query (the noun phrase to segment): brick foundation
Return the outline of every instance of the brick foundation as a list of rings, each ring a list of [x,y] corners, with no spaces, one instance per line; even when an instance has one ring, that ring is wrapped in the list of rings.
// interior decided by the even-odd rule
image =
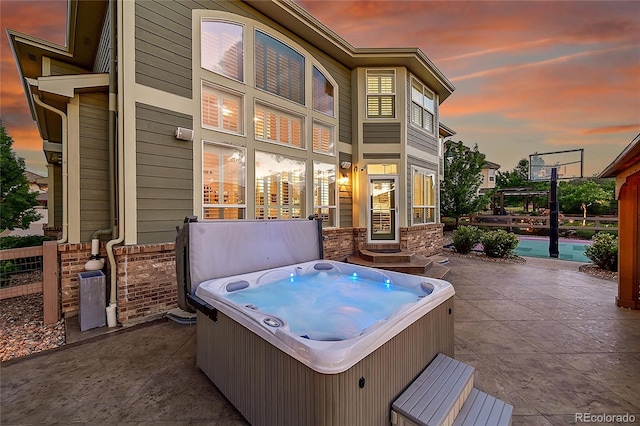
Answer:
[[[117,316],[120,323],[127,326],[146,321],[159,316],[177,307],[177,290],[175,268],[175,248],[173,242],[153,244],[116,247],[114,252],[117,264]],[[78,302],[78,273],[83,272],[85,263],[90,259],[91,243],[63,244],[58,247],[61,269],[61,288],[62,310],[66,317],[76,315],[79,309]],[[341,261],[362,248],[389,247],[381,244],[367,244],[367,232],[365,228],[324,229],[324,258]],[[441,224],[429,224],[400,229],[400,248],[426,256],[434,255],[441,252],[443,239]],[[106,292],[109,300],[110,268],[107,262],[103,271],[107,277]],[[102,242],[100,250],[100,255],[106,258],[105,246]]]

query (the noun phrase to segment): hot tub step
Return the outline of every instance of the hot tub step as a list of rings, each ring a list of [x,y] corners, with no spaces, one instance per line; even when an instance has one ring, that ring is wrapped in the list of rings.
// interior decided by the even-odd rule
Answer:
[[[392,406],[392,421],[395,416],[398,425],[418,425],[422,426],[441,425],[451,425],[464,403],[473,388],[473,379],[474,369],[470,366],[440,353],[429,365],[396,400]],[[393,412],[397,413],[394,417]]]
[[[469,426],[476,425],[509,426],[513,410],[513,406],[495,398],[474,388],[469,395],[454,422],[452,426]]]
[[[474,369],[470,366],[453,359],[443,354],[439,354],[429,365],[392,404],[391,423],[397,426],[483,426],[506,426],[510,425],[513,406],[473,388],[473,379]]]
[[[431,260],[422,256],[414,255],[410,262],[383,262],[379,260],[375,262],[365,259],[357,255],[352,255],[347,257],[346,261],[349,263],[364,266],[411,274],[422,275],[433,265]]]

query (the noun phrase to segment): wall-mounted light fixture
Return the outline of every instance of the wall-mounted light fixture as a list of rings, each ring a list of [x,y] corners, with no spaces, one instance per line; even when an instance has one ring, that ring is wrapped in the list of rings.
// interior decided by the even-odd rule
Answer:
[[[347,161],[344,161],[340,163],[340,167],[343,169],[350,169],[352,163]]]
[[[187,141],[193,141],[193,130],[180,127],[178,127],[175,132],[175,137],[180,140]]]
[[[349,182],[349,178],[347,174],[346,173],[342,173],[340,178],[339,179],[339,184],[342,186],[344,186],[348,184]]]

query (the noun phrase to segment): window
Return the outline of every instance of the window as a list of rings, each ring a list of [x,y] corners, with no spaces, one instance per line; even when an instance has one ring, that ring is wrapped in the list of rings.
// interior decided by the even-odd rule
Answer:
[[[202,90],[202,127],[242,134],[243,130],[243,120],[242,118],[243,104],[241,96],[220,90],[206,83],[203,83]]]
[[[227,146],[217,145],[204,142],[203,147],[203,219],[245,219],[246,203],[245,199],[246,191],[246,175],[244,150]]]
[[[334,115],[334,87],[322,73],[314,66],[313,69],[313,88],[312,92],[313,104],[313,109],[333,117]]]
[[[367,71],[367,118],[393,118],[395,115],[395,74],[393,70],[385,70],[381,71]]]
[[[489,169],[489,182],[494,182],[495,180],[495,176],[496,170],[494,169]]]
[[[379,175],[392,174],[397,174],[397,164],[369,164],[366,166],[367,170],[367,174]]]
[[[314,121],[313,126],[313,151],[319,153],[324,154],[335,155],[334,131],[334,127],[329,125],[324,124]]]
[[[305,65],[303,56],[281,42],[261,32],[255,31],[255,73],[256,87],[271,93],[304,105],[304,79]]]
[[[427,223],[431,223],[435,222],[435,197],[434,174],[418,168],[412,168],[412,182],[413,188],[412,211],[412,225]]]
[[[255,111],[254,122],[255,138],[261,140],[288,145],[300,148],[304,148],[303,129],[303,118],[298,116],[292,115],[279,110],[274,109],[261,104],[256,104]]]
[[[239,81],[244,81],[243,74],[243,27],[240,25],[226,22],[210,21],[202,21],[201,26],[201,66],[208,70]]]
[[[318,215],[323,221],[323,227],[333,227],[337,226],[336,221],[336,165],[330,164],[313,161],[313,185],[314,213]]]
[[[434,130],[435,98],[434,94],[416,80],[412,78],[411,99],[411,122],[416,126],[423,128],[433,134]]]
[[[255,199],[255,219],[289,219],[305,217],[305,162],[275,154],[255,151],[255,174],[256,178]]]

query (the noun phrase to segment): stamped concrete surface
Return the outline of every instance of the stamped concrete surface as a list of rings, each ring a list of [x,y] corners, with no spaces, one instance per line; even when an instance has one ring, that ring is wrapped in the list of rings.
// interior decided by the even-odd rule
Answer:
[[[528,258],[526,266],[452,257],[449,279],[455,287],[455,320],[456,358],[476,368],[475,387],[514,405],[513,425],[576,425],[576,414],[603,415],[633,415],[640,424],[640,312],[615,308],[616,283],[591,277],[577,271],[579,263]],[[195,327],[163,320],[97,337],[38,355],[4,363],[0,367],[1,396],[0,403],[0,425],[30,424],[221,425],[247,425],[243,418],[195,365]]]

